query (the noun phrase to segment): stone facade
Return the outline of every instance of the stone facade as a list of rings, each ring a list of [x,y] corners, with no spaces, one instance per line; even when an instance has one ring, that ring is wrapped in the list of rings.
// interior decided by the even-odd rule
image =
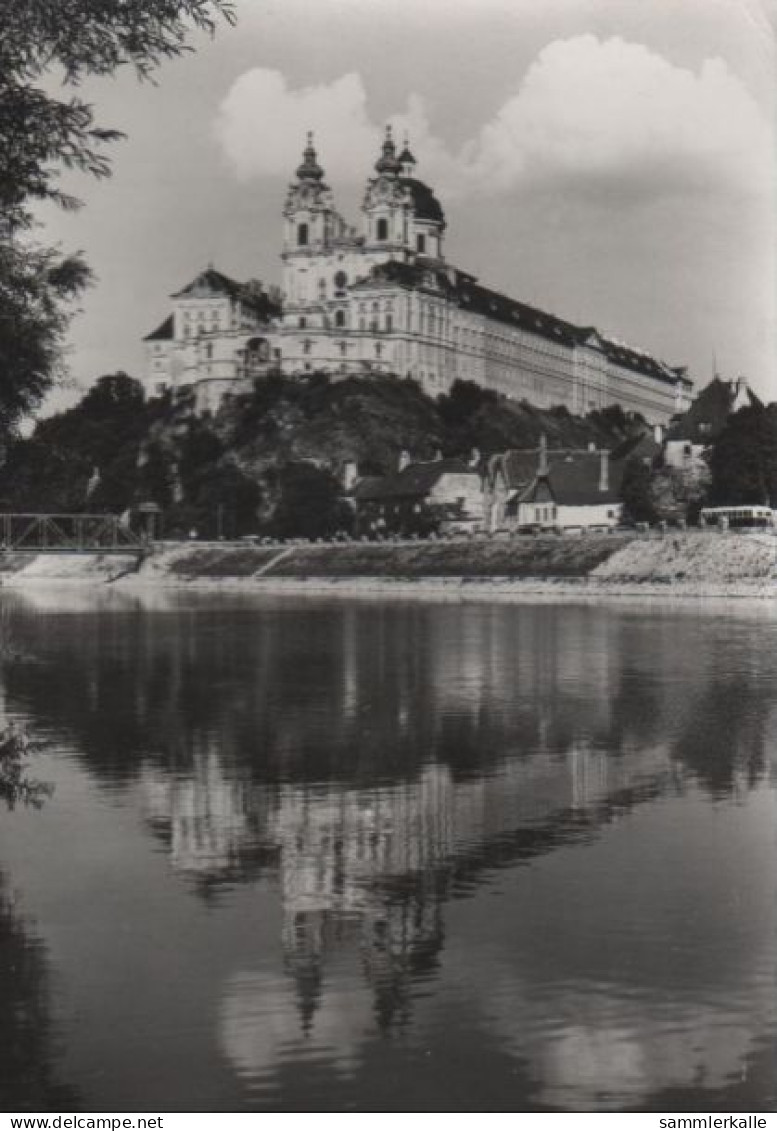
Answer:
[[[239,284],[210,266],[182,290],[172,296],[173,312],[144,342],[146,353],[146,391],[148,396],[160,396],[168,391],[191,394],[197,412],[214,411],[226,394],[250,388],[253,379],[280,362],[275,327],[281,308],[279,294],[264,290],[259,283]]]

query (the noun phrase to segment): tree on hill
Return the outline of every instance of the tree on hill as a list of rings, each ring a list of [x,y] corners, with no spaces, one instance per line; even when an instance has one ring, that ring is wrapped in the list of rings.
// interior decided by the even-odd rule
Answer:
[[[272,516],[265,525],[267,532],[279,537],[328,537],[342,531],[350,531],[353,524],[353,513],[341,497],[341,488],[335,478],[327,471],[307,462],[294,462],[279,468],[275,477],[276,502]]]
[[[213,32],[218,19],[235,20],[231,0],[102,0],[98,3],[65,3],[61,0],[0,0],[0,291],[0,428],[7,430],[37,405],[63,371],[62,346],[74,305],[90,278],[88,267],[80,255],[66,255],[33,239],[35,205],[45,200],[73,210],[80,202],[62,190],[59,180],[63,171],[73,170],[104,178],[111,171],[104,147],[121,136],[118,131],[96,124],[93,107],[73,92],[87,77],[112,75],[122,66],[132,66],[140,78],[149,77],[159,64],[190,49],[187,40],[192,29]],[[65,94],[53,94],[57,77]]]
[[[712,479],[708,500],[714,505],[753,504],[777,505],[777,404],[767,405],[754,401],[729,417],[722,431],[713,444],[710,460]]]
[[[123,372],[100,378],[79,404],[64,412],[38,422],[31,437],[17,440],[10,446],[6,465],[0,471],[0,494],[4,506],[19,511],[123,511],[133,499],[140,446],[156,409],[145,404],[141,385]]]
[[[639,459],[631,459],[626,464],[621,482],[620,495],[624,510],[624,516],[628,521],[653,523],[657,521],[658,516],[652,490],[652,468]]]
[[[172,537],[187,537],[195,530],[198,537],[213,540],[219,538],[231,539],[257,532],[257,513],[262,497],[260,486],[229,459],[225,459],[215,465],[204,463],[197,474],[193,474],[190,466],[182,499],[170,505],[165,511],[164,526],[166,533]]]

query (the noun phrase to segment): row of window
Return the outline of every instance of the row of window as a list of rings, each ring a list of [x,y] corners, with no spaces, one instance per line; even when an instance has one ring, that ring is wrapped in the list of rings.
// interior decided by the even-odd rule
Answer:
[[[307,247],[310,243],[310,225],[306,222],[302,222],[297,225],[297,246],[302,247]],[[387,218],[379,218],[376,223],[376,240],[379,242],[385,242],[389,240],[389,224]],[[420,254],[425,254],[427,249],[425,233],[417,233],[416,238],[416,251]]]
[[[219,307],[205,308],[194,311],[185,309],[181,312],[185,322],[193,321],[202,322],[207,320],[208,316],[210,316],[211,321],[218,321],[223,311]]]

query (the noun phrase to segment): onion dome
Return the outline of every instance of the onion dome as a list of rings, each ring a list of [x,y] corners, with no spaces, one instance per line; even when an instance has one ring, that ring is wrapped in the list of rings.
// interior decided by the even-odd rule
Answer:
[[[401,166],[403,176],[408,177],[412,177],[413,171],[417,163],[415,158],[410,150],[407,136],[404,138],[403,149],[398,158]]]
[[[303,163],[296,169],[296,174],[299,180],[304,181],[321,181],[324,175],[324,171],[318,163],[316,151],[313,145],[313,134],[309,131],[307,135],[307,144],[303,154]]]
[[[400,173],[402,167],[401,162],[396,155],[396,150],[392,135],[391,126],[386,126],[386,134],[382,148],[382,155],[375,164],[375,168],[378,173],[382,175],[396,175]]]

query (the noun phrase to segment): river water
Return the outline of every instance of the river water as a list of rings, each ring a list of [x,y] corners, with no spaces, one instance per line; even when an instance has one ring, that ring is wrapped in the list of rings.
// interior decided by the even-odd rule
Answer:
[[[2,594],[2,713],[40,743],[27,769],[50,793],[0,813],[0,1095],[3,1110],[172,1111],[311,1111],[774,1110],[777,1046],[775,851],[777,715],[777,614],[767,603],[472,603],[276,599],[198,594],[101,597],[76,591]]]

